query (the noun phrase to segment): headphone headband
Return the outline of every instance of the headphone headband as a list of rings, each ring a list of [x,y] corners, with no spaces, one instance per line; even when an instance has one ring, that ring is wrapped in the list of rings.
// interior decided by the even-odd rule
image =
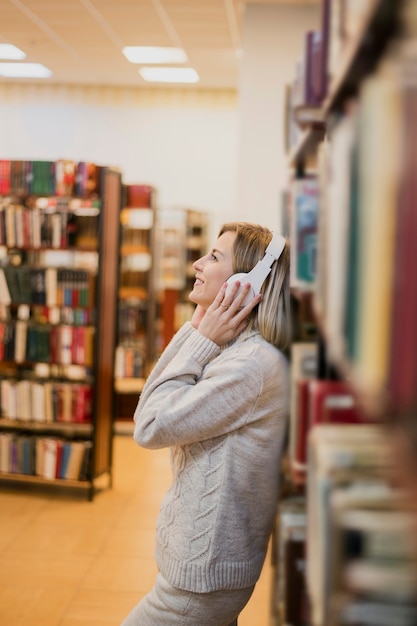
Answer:
[[[241,283],[248,282],[251,284],[251,289],[244,303],[245,305],[250,299],[250,298],[259,293],[263,283],[271,271],[271,267],[274,261],[280,258],[286,244],[286,239],[280,235],[274,234],[269,244],[266,249],[263,259],[259,261],[249,273],[239,273],[232,276],[228,279],[228,291],[233,282],[240,281]]]

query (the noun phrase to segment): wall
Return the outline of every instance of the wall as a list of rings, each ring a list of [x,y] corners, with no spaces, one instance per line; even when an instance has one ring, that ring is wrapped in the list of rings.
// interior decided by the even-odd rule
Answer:
[[[0,82],[0,158],[21,159],[59,159],[87,160],[119,167],[126,183],[148,183],[157,187],[160,208],[183,206],[210,212],[213,240],[222,221],[237,219],[262,222],[274,228],[277,223],[280,191],[285,183],[286,165],[283,150],[283,101],[285,84],[294,76],[295,64],[301,53],[305,31],[318,23],[318,7],[250,4],[245,8],[243,40],[245,53],[242,59],[239,92],[223,90],[157,89],[33,84]]]
[[[154,185],[158,190],[158,202],[161,208],[184,206],[210,212],[217,232],[218,225],[226,219],[234,219],[236,180],[237,127],[236,94],[232,91],[143,90],[73,86],[13,85],[2,84],[0,88],[0,158],[21,159],[50,159],[67,158],[77,160],[87,160],[120,168],[125,183],[145,183]]]
[[[270,227],[280,229],[280,198],[287,179],[287,165],[284,147],[284,119],[285,85],[294,79],[296,63],[302,56],[305,32],[320,27],[320,6],[249,4],[245,8],[243,39],[244,56],[242,61],[239,88],[239,123],[237,213],[240,219],[253,220],[255,215],[258,221]]]

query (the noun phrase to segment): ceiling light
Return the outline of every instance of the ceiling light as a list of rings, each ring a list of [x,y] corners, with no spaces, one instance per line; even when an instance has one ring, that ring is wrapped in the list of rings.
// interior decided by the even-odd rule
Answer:
[[[195,83],[199,81],[199,77],[197,73],[194,69],[190,68],[155,67],[144,67],[139,70],[139,73],[145,81],[152,82],[175,83]]]
[[[4,43],[0,43],[0,59],[21,60],[25,58],[26,54],[21,50],[15,46],[11,44]]]
[[[131,63],[183,63],[187,61],[187,55],[183,49],[174,47],[160,47],[138,46],[128,46],[123,48],[123,53]]]
[[[29,78],[47,78],[51,76],[52,72],[47,68],[41,64],[37,63],[0,63],[0,76],[6,77]]]

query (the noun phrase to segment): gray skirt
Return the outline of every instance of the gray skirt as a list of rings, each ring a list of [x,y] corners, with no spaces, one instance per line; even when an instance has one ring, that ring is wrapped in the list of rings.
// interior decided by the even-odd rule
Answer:
[[[120,626],[232,626],[243,608],[251,597],[254,587],[235,590],[222,590],[209,593],[195,593],[178,589],[169,584],[162,575],[158,574],[153,588],[132,610]]]

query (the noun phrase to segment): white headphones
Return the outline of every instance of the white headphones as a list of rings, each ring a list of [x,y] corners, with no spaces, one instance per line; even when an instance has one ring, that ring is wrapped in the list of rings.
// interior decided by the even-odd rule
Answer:
[[[242,285],[249,282],[251,286],[247,297],[244,301],[242,305],[247,304],[251,298],[258,294],[265,280],[270,273],[273,262],[280,257],[285,247],[286,239],[280,235],[273,234],[273,238],[266,249],[264,258],[258,262],[254,268],[248,273],[238,273],[231,276],[227,281],[228,285],[226,291],[226,295],[228,294],[233,284],[238,280]]]

